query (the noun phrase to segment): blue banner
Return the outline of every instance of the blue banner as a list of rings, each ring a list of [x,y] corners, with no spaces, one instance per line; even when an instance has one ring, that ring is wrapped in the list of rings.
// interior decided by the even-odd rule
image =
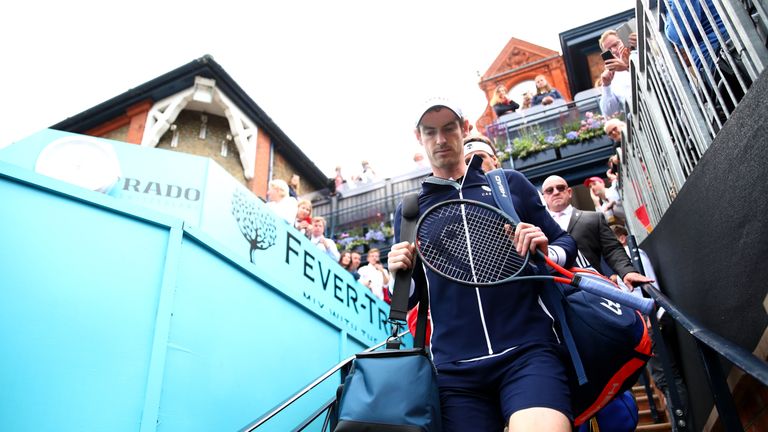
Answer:
[[[369,289],[357,283],[349,273],[319,250],[305,237],[271,212],[261,200],[210,159],[177,152],[146,147],[47,129],[0,150],[0,160],[32,170],[62,159],[60,154],[50,161],[44,159],[53,147],[69,156],[60,164],[74,171],[86,167],[101,168],[101,178],[110,178],[112,171],[104,169],[108,157],[97,152],[113,150],[120,168],[107,192],[115,199],[150,208],[182,219],[185,225],[197,228],[222,245],[234,255],[247,261],[265,282],[366,345],[378,343],[388,336],[388,305],[374,296]],[[87,172],[77,176],[64,174],[63,178],[92,179]]]

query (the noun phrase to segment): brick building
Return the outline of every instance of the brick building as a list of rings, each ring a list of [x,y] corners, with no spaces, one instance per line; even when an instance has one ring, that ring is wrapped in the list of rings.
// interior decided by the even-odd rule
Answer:
[[[269,179],[278,178],[288,181],[294,173],[301,177],[300,190],[302,195],[324,191],[329,182],[326,176],[243,90],[211,56],[206,55],[74,116],[52,126],[53,129],[112,139],[149,147],[154,147],[209,157],[225,168],[230,174],[258,196],[265,198]]]

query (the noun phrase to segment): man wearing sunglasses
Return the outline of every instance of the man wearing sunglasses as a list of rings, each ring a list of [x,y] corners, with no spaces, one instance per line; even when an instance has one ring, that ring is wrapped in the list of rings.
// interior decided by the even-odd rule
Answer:
[[[623,248],[614,235],[602,213],[575,209],[571,204],[573,191],[563,177],[555,176],[549,176],[542,185],[542,192],[549,212],[562,229],[572,236],[576,241],[578,249],[594,268],[600,269],[602,256],[610,268],[620,277],[629,289],[633,290],[635,285],[654,281],[636,272],[629,258]],[[577,263],[583,267],[583,263]]]

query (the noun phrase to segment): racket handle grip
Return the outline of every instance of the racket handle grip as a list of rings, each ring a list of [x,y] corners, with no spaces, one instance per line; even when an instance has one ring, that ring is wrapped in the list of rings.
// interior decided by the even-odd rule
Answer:
[[[599,279],[594,279],[576,274],[573,279],[573,285],[593,294],[635,309],[646,315],[650,314],[653,310],[655,304],[653,300],[632,295],[619,289],[607,282]]]

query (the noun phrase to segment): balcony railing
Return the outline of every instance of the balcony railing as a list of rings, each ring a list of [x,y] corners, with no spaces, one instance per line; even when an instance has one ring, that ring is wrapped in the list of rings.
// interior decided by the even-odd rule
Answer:
[[[313,202],[313,214],[325,217],[327,221],[328,235],[332,237],[341,230],[366,224],[375,225],[392,220],[397,205],[405,194],[419,190],[423,179],[427,177],[431,172],[428,168],[420,168],[407,173],[377,182],[360,185],[353,189],[343,190],[336,194]]]
[[[490,125],[486,127],[486,135],[494,141],[498,149],[511,152],[514,139],[529,136],[533,134],[545,136],[551,136],[561,133],[564,127],[574,123],[579,123],[587,117],[589,113],[599,114],[599,105],[600,89],[595,88],[583,91],[575,95],[574,100],[569,103],[562,99],[556,99],[550,106],[539,105],[526,109],[521,109],[515,112],[502,115]]]

